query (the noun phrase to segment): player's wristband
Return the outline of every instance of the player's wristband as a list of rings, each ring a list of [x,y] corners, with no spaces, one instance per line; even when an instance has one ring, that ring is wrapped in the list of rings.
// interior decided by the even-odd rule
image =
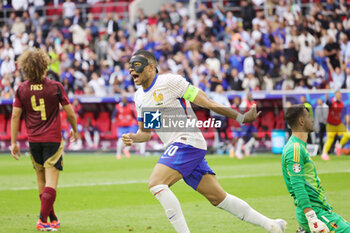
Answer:
[[[193,102],[199,91],[198,88],[194,87],[193,85],[189,85],[183,97],[185,99],[191,101],[189,102]]]
[[[242,124],[244,120],[245,115],[240,113],[238,113],[236,119],[236,121]]]

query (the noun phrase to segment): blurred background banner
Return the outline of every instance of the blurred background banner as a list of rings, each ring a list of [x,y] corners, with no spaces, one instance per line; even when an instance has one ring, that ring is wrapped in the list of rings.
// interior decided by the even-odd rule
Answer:
[[[251,93],[254,100],[257,104],[258,110],[263,112],[256,122],[257,130],[257,134],[259,139],[255,151],[262,152],[272,152],[278,154],[282,152],[283,147],[287,140],[289,130],[284,119],[284,108],[289,104],[298,104],[303,102],[301,100],[303,96],[311,105],[314,112],[318,105],[316,100],[320,99],[326,102],[325,95],[328,94],[331,99],[334,95],[334,91],[330,90],[312,90],[308,91],[271,91],[267,92],[261,91]],[[66,141],[66,150],[93,150],[114,151],[116,147],[116,141],[118,138],[118,128],[123,127],[122,123],[114,113],[116,107],[121,103],[122,95],[117,95],[105,97],[87,96],[83,95],[72,98],[70,100],[78,116],[78,124],[82,137],[82,142],[81,146],[75,147],[70,147],[68,141]],[[10,144],[10,120],[12,109],[12,99],[0,99],[0,150],[7,151]],[[209,147],[213,150],[218,136],[215,127],[200,127]],[[192,106],[198,120],[205,121],[212,117],[209,110],[193,105]],[[26,130],[24,119],[20,125],[19,141],[22,149],[28,149]],[[342,90],[342,99],[345,105],[343,112],[343,117],[350,114],[350,90]],[[153,151],[163,150],[163,147],[157,135],[153,134],[152,140],[147,143],[147,149]],[[238,98],[244,101],[247,97],[247,93],[243,92],[233,92],[228,91],[223,94],[227,97],[230,103],[234,103],[234,98]],[[234,132],[238,130],[233,120],[228,120],[225,130],[229,141],[235,137]],[[69,129],[67,119],[63,111],[61,111],[62,131],[64,138],[67,139]],[[86,141],[86,135],[90,134],[93,137],[96,131],[99,135],[99,140],[94,146]],[[128,119],[126,115],[121,117],[130,120],[130,127],[138,128],[136,119],[132,116]],[[131,105],[136,117],[136,110],[134,109],[133,96],[126,97],[127,103]],[[319,135],[317,132],[315,140],[319,141]],[[350,143],[343,148],[350,148]],[[132,151],[137,151],[137,148],[132,148]],[[226,136],[221,132],[223,138]]]
[[[65,114],[61,112],[62,130],[66,150],[114,150],[116,142],[123,133],[137,130],[133,97],[137,87],[129,73],[129,59],[135,51],[142,49],[150,51],[157,57],[159,74],[171,72],[182,76],[192,84],[206,92],[211,98],[224,100],[228,105],[245,113],[254,102],[263,113],[256,123],[249,125],[238,125],[235,121],[220,117],[211,112],[194,106],[197,119],[204,120],[213,117],[223,123],[221,129],[201,128],[212,152],[226,153],[234,147],[243,148],[244,143],[255,152],[270,151],[277,145],[272,142],[274,129],[278,146],[283,142],[280,129],[289,135],[289,130],[284,121],[284,108],[292,104],[301,103],[312,106],[315,117],[315,134],[310,135],[310,143],[322,145],[325,137],[324,129],[326,114],[326,94],[333,98],[335,90],[341,90],[344,107],[342,121],[345,125],[349,125],[350,54],[350,28],[349,1],[287,0],[180,0],[153,1],[145,0],[13,0],[0,2],[0,151],[7,151],[10,140],[10,120],[14,95],[24,78],[16,63],[18,56],[28,49],[35,47],[46,51],[52,60],[46,76],[62,83],[76,111],[81,138],[75,145],[70,145],[67,139],[69,128]],[[21,121],[19,139],[23,149],[27,149],[25,121]],[[155,134],[146,146],[147,150],[159,150],[163,147]],[[124,109],[128,109],[129,115],[119,113]]]

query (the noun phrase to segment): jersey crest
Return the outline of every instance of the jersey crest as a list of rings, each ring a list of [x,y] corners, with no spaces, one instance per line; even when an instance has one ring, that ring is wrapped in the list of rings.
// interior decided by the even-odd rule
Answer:
[[[293,170],[295,173],[299,173],[301,170],[301,165],[297,163],[296,162],[293,166]]]
[[[156,93],[157,91],[158,90],[154,91],[153,96],[154,100],[158,103],[155,105],[160,106],[158,105],[163,105],[163,94],[159,93],[159,94]]]

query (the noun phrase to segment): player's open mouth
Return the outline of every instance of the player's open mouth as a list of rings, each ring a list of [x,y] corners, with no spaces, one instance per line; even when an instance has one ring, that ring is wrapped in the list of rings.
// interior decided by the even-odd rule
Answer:
[[[139,75],[134,73],[135,74],[131,74],[131,75],[134,80],[135,81],[137,81],[135,80],[139,78]]]

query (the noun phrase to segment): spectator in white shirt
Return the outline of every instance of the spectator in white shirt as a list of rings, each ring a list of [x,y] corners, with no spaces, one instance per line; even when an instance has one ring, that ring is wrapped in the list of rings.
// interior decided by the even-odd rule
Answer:
[[[9,56],[5,56],[5,57],[4,61],[1,63],[1,67],[0,72],[2,77],[3,76],[7,74],[10,74],[14,72],[16,68],[15,69],[15,64],[13,60],[11,60]]]
[[[183,8],[183,3],[179,2],[177,2],[176,5],[176,10],[178,13],[182,18],[189,15],[189,11],[188,8],[184,7]]]
[[[347,65],[346,70],[346,88],[349,89],[350,89],[350,65]]]
[[[101,97],[107,96],[106,95],[105,81],[102,77],[98,77],[97,73],[95,72],[94,71],[91,75],[91,79],[88,84],[93,90],[95,95]]]
[[[14,48],[15,58],[22,54],[24,51],[24,46],[27,41],[26,36],[27,38],[27,34],[23,35],[24,34],[19,34],[16,36],[11,37],[12,41],[12,47]]]
[[[326,131],[326,127],[328,115],[329,108],[327,104],[322,101],[322,99],[318,99],[317,101],[317,105],[315,109],[315,115],[314,120],[315,118],[314,125],[316,134],[317,133],[319,133],[319,138],[320,146],[319,151],[323,151],[323,145],[324,145],[323,141],[324,135]]]
[[[15,60],[15,56],[14,49],[10,47],[10,44],[9,43],[5,43],[4,46],[4,48],[1,54],[1,59],[4,60],[6,56],[9,56],[11,60],[15,61],[13,60]]]
[[[305,45],[306,47],[305,41],[309,42],[308,43],[308,47],[309,45],[312,49],[315,45],[316,41],[314,37],[315,36],[312,36],[308,31],[304,29],[301,35],[299,36],[298,37],[298,44],[300,49],[303,49]]]
[[[244,70],[244,74],[248,75],[249,74],[254,74],[254,65],[255,65],[253,56],[255,55],[255,51],[253,50],[249,51],[251,52],[247,51],[245,55],[246,57],[243,64]]]
[[[19,11],[26,11],[28,8],[28,0],[12,0],[12,6],[14,10]]]
[[[305,39],[303,47],[301,44],[300,47],[298,55],[298,58],[301,63],[305,65],[309,63],[311,61],[312,57],[312,48],[308,41],[306,40]]]
[[[80,44],[80,45],[89,43],[88,42],[86,36],[86,32],[80,25],[76,24],[72,25],[69,29],[72,33],[73,43],[76,45]]]
[[[330,22],[329,25],[329,29],[327,30],[327,34],[331,37],[332,37],[335,42],[336,40],[336,35],[338,31],[337,30],[335,27],[335,26],[334,22]]]
[[[330,82],[330,86],[331,88],[336,90],[341,89],[345,81],[345,75],[343,67],[343,63],[341,62],[340,61],[341,67],[338,67],[338,66],[333,69],[332,64],[331,66],[330,60],[331,59],[327,58],[327,64],[332,76],[332,82]]]
[[[252,74],[248,74],[244,79],[242,85],[243,88],[247,91],[256,90],[259,86],[259,80]]]
[[[252,23],[253,25],[258,24],[260,28],[260,31],[263,33],[267,33],[267,22],[265,18],[264,11],[259,11],[258,10],[257,15],[253,20]]]
[[[348,36],[346,34],[342,34],[341,36],[340,45],[341,50],[340,53],[341,57],[345,63],[349,58],[350,60],[350,41],[348,40]]]
[[[308,77],[316,73],[317,69],[317,63],[315,63],[315,62],[312,58],[310,62],[310,63],[307,64],[304,69],[303,74],[303,75]]]
[[[67,0],[63,3],[62,7],[63,5],[63,17],[66,18],[70,18],[70,19],[74,17],[76,6],[74,2],[71,2],[71,0]]]
[[[210,51],[212,52],[209,52],[209,58],[205,59],[207,60],[205,61],[208,66],[209,70],[214,71],[214,73],[218,76],[220,76],[220,69],[221,65],[219,59],[216,58],[214,52]]]

